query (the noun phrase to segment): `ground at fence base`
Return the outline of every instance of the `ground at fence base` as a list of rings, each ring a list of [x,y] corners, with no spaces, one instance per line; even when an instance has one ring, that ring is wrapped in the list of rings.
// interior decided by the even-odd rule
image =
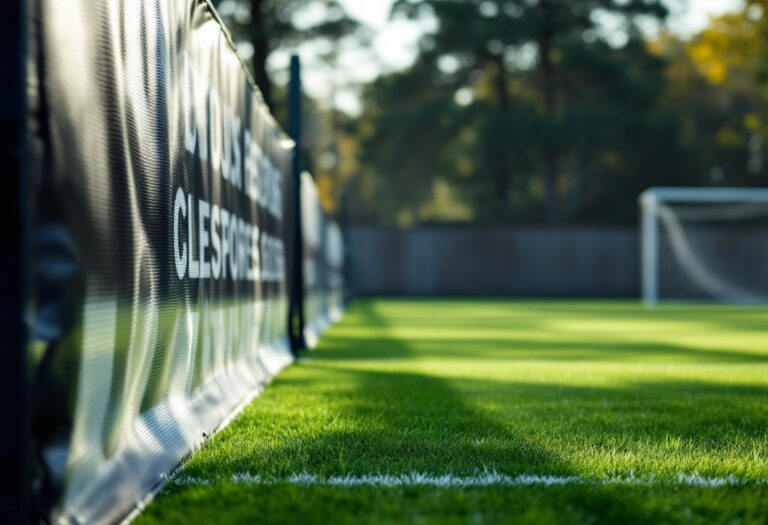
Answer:
[[[341,323],[324,334],[313,357],[287,371],[226,430],[201,449],[136,523],[595,523],[765,523],[768,518],[768,414],[764,402],[768,393],[768,348],[763,330],[768,324],[768,309],[665,305],[652,312],[630,302],[478,301],[383,301],[355,302]],[[571,483],[496,484],[460,486],[417,483],[371,484],[378,474],[408,481],[409,472],[464,481],[492,471],[513,479],[574,479]],[[333,479],[367,479],[368,483],[327,483]]]

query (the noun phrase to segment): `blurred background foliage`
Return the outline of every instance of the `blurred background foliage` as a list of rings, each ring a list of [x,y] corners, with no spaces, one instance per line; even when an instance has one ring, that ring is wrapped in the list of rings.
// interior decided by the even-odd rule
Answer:
[[[419,40],[417,58],[405,69],[386,72],[359,87],[360,114],[344,113],[331,101],[306,99],[305,154],[327,209],[359,224],[408,226],[429,223],[632,225],[637,219],[637,195],[653,185],[764,186],[768,183],[764,139],[768,130],[768,0],[749,0],[741,9],[712,19],[706,28],[685,39],[664,28],[670,8],[664,0],[396,0],[391,16],[433,21]],[[318,46],[321,66],[333,72],[343,46],[369,47],[371,33],[335,0],[219,0],[218,8],[277,118],[285,123],[285,77],[279,66],[270,69],[270,57],[309,41]],[[310,23],[297,21],[304,10],[314,13]]]

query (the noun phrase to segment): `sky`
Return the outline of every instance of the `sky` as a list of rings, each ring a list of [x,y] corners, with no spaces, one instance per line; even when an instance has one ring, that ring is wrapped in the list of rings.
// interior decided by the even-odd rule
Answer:
[[[369,26],[374,34],[371,50],[349,49],[343,53],[334,73],[329,75],[329,66],[317,64],[313,57],[314,49],[300,50],[305,63],[304,74],[304,85],[307,92],[315,98],[328,104],[332,98],[338,108],[354,114],[361,110],[356,88],[361,83],[370,81],[382,72],[395,70],[408,66],[415,57],[418,38],[426,30],[430,29],[428,24],[399,19],[391,20],[389,14],[393,0],[340,0],[349,14]],[[690,36],[705,27],[709,17],[740,8],[743,0],[670,0],[671,15],[669,26],[673,31],[684,36]],[[287,61],[287,57],[275,56],[275,62]]]

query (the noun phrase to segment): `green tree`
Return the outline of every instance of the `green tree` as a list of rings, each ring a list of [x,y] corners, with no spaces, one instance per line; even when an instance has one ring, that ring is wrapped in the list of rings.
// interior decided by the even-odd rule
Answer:
[[[366,210],[359,210],[358,218],[383,222],[416,222],[421,219],[420,208],[429,199],[435,179],[451,168],[448,160],[451,151],[452,133],[460,116],[453,108],[453,90],[439,82],[431,65],[423,61],[418,61],[407,70],[382,76],[366,87],[363,94],[365,110],[357,125],[361,146],[360,160],[361,172],[356,185],[356,197],[365,203]]]
[[[363,27],[360,23],[349,16],[337,0],[216,0],[216,4],[236,43],[248,42],[252,45],[253,53],[250,61],[255,81],[261,90],[266,103],[273,108],[272,82],[268,71],[267,62],[271,53],[278,49],[290,49],[309,41],[328,41],[332,43],[346,37],[361,34]],[[305,27],[299,27],[296,23],[297,16],[309,9],[318,10],[318,16],[313,17],[317,21]]]
[[[547,219],[551,224],[559,221],[563,162],[573,138],[567,125],[576,91],[569,92],[565,80],[579,75],[587,85],[591,76],[599,76],[600,71],[590,71],[588,67],[601,65],[600,56],[616,46],[602,21],[607,20],[613,25],[620,25],[631,46],[642,38],[635,25],[638,16],[661,20],[668,13],[661,0],[397,0],[394,10],[412,17],[433,17],[437,22],[435,32],[425,35],[422,45],[422,54],[445,62],[449,56],[455,65],[455,82],[465,88],[475,88],[479,80],[489,87],[486,98],[498,115],[496,126],[491,126],[492,133],[505,134],[508,130],[507,122],[515,116],[511,90],[512,77],[524,78],[528,83],[529,104],[534,110],[529,127],[534,133],[528,146],[534,146],[538,154],[537,162]],[[513,170],[509,142],[497,139],[487,143],[495,145],[485,154],[494,161],[491,171],[495,196],[494,216],[502,220],[508,205],[510,183]],[[570,70],[572,65],[580,69],[575,72]]]

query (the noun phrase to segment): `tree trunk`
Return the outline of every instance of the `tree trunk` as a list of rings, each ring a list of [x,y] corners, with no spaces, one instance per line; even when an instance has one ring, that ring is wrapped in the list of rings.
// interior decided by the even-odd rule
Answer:
[[[555,67],[552,60],[552,43],[554,38],[553,21],[555,8],[549,0],[541,0],[541,8],[543,12],[542,29],[539,45],[540,61],[545,117],[552,130],[557,116],[555,74]],[[559,153],[556,146],[553,142],[554,138],[550,132],[546,137],[543,149],[544,163],[543,180],[545,207],[548,224],[557,224],[560,218],[557,185],[559,178]]]
[[[494,214],[493,218],[498,221],[504,221],[508,204],[507,200],[509,187],[510,170],[508,164],[508,153],[505,136],[493,138],[497,144],[495,158],[494,180],[495,200]],[[506,71],[503,60],[503,55],[499,54],[492,57],[497,67],[497,72],[495,80],[495,88],[500,122],[505,123],[509,117],[510,103],[510,96],[508,90]]]
[[[254,54],[252,59],[255,81],[261,92],[265,102],[272,111],[271,82],[268,75],[266,63],[270,53],[270,49],[265,22],[264,6],[265,0],[251,0],[251,12],[253,29],[251,35],[251,40],[254,50]]]

